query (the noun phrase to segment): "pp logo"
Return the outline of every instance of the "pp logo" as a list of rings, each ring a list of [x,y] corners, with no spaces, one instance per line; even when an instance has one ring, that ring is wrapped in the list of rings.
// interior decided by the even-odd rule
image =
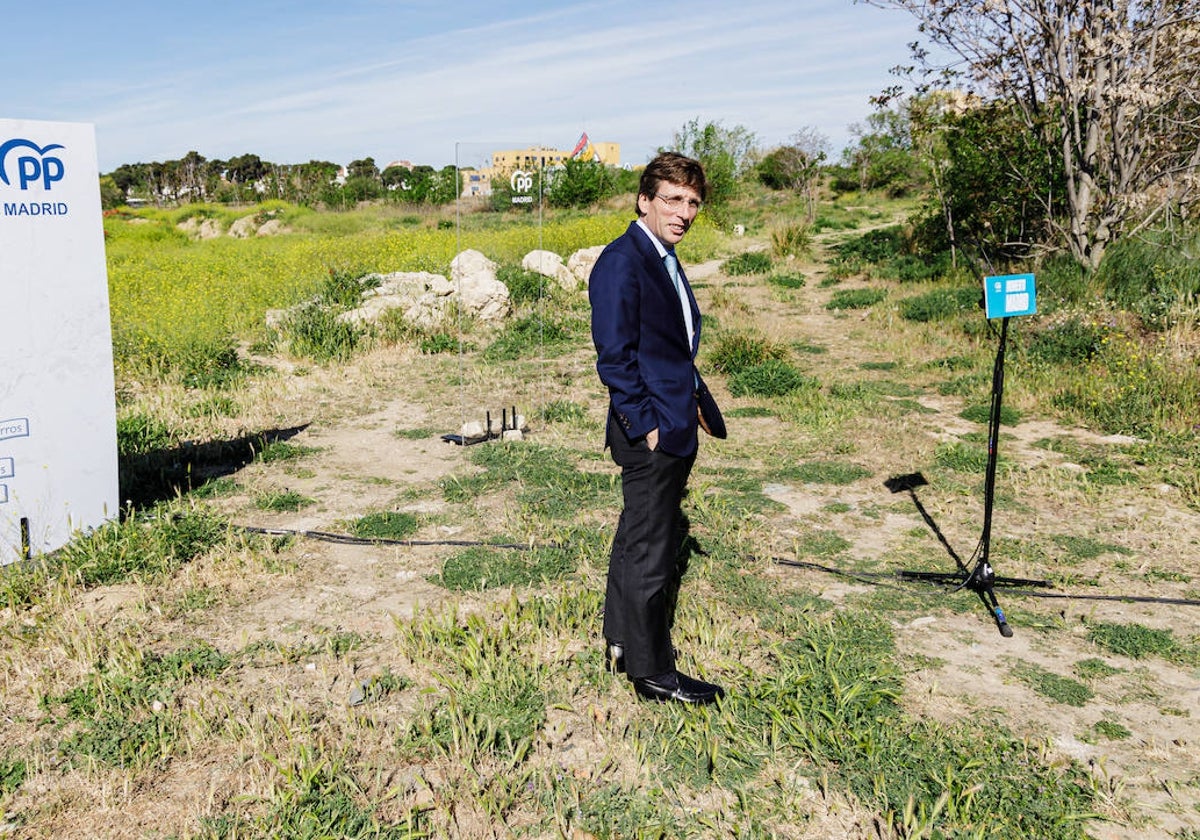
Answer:
[[[42,148],[28,139],[14,138],[0,145],[0,181],[9,186],[13,185],[10,175],[10,153],[17,152],[12,157],[15,176],[21,190],[28,190],[31,184],[41,184],[44,190],[49,191],[54,183],[63,179],[65,170],[61,158],[47,154],[55,150],[65,148],[60,144],[51,143]],[[31,153],[21,154],[19,150],[28,149]]]
[[[510,179],[510,184],[513,191],[520,193],[527,193],[531,191],[533,187],[533,177],[532,173],[528,173],[517,169],[512,175]]]

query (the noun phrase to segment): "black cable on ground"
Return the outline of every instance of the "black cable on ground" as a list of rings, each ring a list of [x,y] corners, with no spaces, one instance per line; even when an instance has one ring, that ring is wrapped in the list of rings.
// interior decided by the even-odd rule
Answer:
[[[1003,590],[1007,594],[1046,599],[1104,601],[1192,606],[1200,606],[1200,600],[1194,599],[1153,596],[1123,595],[1094,595],[1039,591],[1031,589],[1007,588]],[[889,580],[907,580],[911,582],[921,582],[917,579],[900,577],[897,573],[856,573],[814,563],[775,557],[771,560],[778,565],[815,570],[857,580],[864,583],[908,591],[913,588],[891,584]],[[942,592],[928,594],[947,594],[962,589],[961,585],[944,587]]]
[[[330,532],[234,525],[237,530],[271,536],[295,536],[339,544],[358,545],[386,545],[406,547],[439,546],[468,547],[481,547],[527,551],[540,547],[562,550],[570,549],[570,544],[550,542],[539,545],[511,543],[496,543],[478,540],[414,540],[358,537]],[[855,572],[812,562],[773,557],[769,560],[777,565],[819,571],[871,585],[913,592],[913,587],[899,585],[896,581],[921,582],[910,578],[904,578],[895,573],[879,573]],[[1200,606],[1200,600],[1195,599],[1129,595],[1092,595],[1037,591],[1028,589],[1005,588],[1006,594],[1045,599],[1103,601],[1191,606]],[[962,586],[945,586],[942,592],[927,593],[931,596],[960,590]],[[752,555],[747,559],[756,560],[761,559]]]
[[[358,537],[330,532],[235,525],[238,530],[270,536],[292,536],[301,537],[339,544],[356,545],[387,545],[407,547],[430,546],[483,547],[519,550],[531,550],[536,547],[532,544],[498,543],[475,540],[412,540],[388,538]],[[545,543],[544,548],[566,548],[566,546],[554,543]]]

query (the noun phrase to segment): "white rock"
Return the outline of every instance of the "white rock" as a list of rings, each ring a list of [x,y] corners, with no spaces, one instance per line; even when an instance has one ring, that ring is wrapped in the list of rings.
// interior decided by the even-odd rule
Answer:
[[[589,281],[591,272],[596,262],[606,246],[601,245],[578,250],[568,258],[566,266],[586,288]]]

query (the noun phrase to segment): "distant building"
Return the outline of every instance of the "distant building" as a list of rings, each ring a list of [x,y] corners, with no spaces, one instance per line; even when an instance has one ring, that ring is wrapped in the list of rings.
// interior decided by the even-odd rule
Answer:
[[[532,172],[562,168],[568,160],[575,159],[599,162],[607,166],[620,167],[620,143],[593,143],[584,132],[572,150],[556,149],[540,146],[534,146],[522,149],[493,151],[491,155],[491,165],[482,169],[464,171],[462,197],[484,197],[492,194],[491,183],[493,178],[509,178],[517,171]]]

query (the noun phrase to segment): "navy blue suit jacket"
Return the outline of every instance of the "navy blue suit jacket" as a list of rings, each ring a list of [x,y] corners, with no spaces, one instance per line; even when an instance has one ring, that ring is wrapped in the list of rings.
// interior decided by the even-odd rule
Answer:
[[[680,299],[664,263],[645,231],[632,222],[628,230],[604,249],[589,278],[589,294],[592,310],[592,334],[597,353],[597,371],[602,382],[608,387],[611,406],[608,423],[617,425],[630,441],[640,439],[657,427],[659,450],[680,457],[690,456],[697,448],[697,391],[705,390],[693,363],[701,334],[701,316],[681,266],[679,275],[691,308],[694,333],[690,347]]]

